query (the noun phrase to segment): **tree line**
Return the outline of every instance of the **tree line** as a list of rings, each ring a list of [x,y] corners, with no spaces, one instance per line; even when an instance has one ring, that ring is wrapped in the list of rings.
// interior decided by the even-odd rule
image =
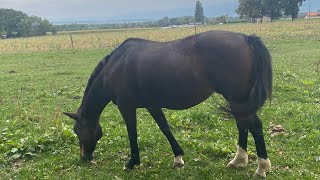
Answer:
[[[23,12],[10,9],[1,8],[0,11],[0,34],[5,35],[10,38],[13,37],[24,37],[37,36],[46,35],[47,32],[51,32],[54,34],[57,32],[53,26],[48,20],[35,16],[29,16]]]
[[[173,25],[180,25],[193,24],[196,22],[194,16],[183,16],[185,17],[172,18],[166,17],[159,19],[161,20],[153,21],[139,22],[123,23],[101,24],[76,24],[78,23],[59,25],[54,25],[57,31],[66,31],[87,30],[109,29],[137,28],[148,28],[163,27],[167,27]],[[244,22],[245,20],[238,17],[229,17],[226,15],[221,15],[221,16],[210,18],[205,17],[203,21],[207,24],[212,24],[227,23],[227,22],[231,23]],[[200,21],[199,23],[197,23],[199,26]]]
[[[56,25],[55,28],[59,31],[64,31],[85,30],[106,29],[112,29],[133,28],[146,28],[151,27],[149,28],[156,27],[165,27],[171,25],[178,25],[194,23],[195,21],[193,16],[183,16],[185,17],[173,18],[165,17],[160,19],[156,21],[135,22],[125,23],[120,23],[100,24],[77,24],[77,23],[61,25]]]
[[[292,21],[298,17],[299,9],[299,8],[305,0],[239,0],[239,5],[236,11],[240,16],[249,18],[253,20],[256,19],[260,18],[262,23],[263,17],[263,16],[267,16],[271,18],[271,22],[272,21],[284,15],[287,16],[291,16],[292,20]]]

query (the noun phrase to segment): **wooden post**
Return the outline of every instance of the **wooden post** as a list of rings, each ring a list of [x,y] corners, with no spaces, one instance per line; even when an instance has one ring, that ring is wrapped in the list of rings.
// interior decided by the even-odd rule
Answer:
[[[260,38],[262,34],[262,23],[260,23]]]
[[[72,44],[72,48],[74,48],[74,44],[72,36],[72,34],[70,34],[71,44]]]

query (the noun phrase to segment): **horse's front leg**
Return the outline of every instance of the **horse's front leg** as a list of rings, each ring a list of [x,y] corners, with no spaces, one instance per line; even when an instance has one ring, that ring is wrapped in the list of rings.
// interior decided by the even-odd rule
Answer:
[[[172,133],[170,129],[170,127],[161,108],[147,108],[147,109],[154,119],[158,125],[164,135],[165,135],[171,146],[175,157],[174,156],[174,161],[173,166],[179,168],[183,167],[184,166],[184,162],[182,158],[184,154],[184,152],[176,140]]]
[[[136,113],[136,109],[134,108],[123,107],[119,106],[119,109],[125,122],[128,133],[128,135],[130,143],[131,153],[131,157],[129,161],[125,164],[124,168],[125,170],[129,170],[133,169],[135,165],[140,165],[140,159],[138,146],[137,139],[137,126]]]

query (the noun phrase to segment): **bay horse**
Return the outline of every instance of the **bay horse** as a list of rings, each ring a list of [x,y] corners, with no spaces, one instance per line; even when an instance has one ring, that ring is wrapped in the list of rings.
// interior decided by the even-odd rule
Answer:
[[[131,157],[125,165],[125,169],[131,169],[140,164],[140,159],[137,138],[137,129],[136,108],[146,108],[170,143],[174,156],[174,167],[180,167],[184,166],[183,156],[184,152],[172,133],[162,109],[180,110],[192,107],[204,101],[215,92],[221,94],[229,104],[225,110],[235,117],[239,135],[237,151],[235,157],[227,166],[236,167],[244,166],[248,163],[247,148],[248,131],[252,134],[255,142],[258,159],[258,166],[255,172],[255,176],[266,177],[266,172],[271,166],[267,153],[262,127],[262,123],[257,114],[258,110],[262,107],[266,100],[271,98],[272,90],[272,69],[270,53],[259,37],[224,31],[208,31],[170,42],[157,42],[135,38],[131,38],[126,40],[108,55],[101,60],[92,73],[85,90],[81,105],[76,113],[64,113],[75,121],[74,130],[79,140],[81,158],[85,160],[92,160],[97,141],[102,137],[102,130],[100,124],[100,115],[107,104],[111,101],[116,104],[125,122],[130,143]]]

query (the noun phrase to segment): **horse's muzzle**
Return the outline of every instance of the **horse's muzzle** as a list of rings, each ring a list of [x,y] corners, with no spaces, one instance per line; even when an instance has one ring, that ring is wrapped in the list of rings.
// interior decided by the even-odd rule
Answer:
[[[89,161],[93,160],[93,154],[92,153],[90,154],[85,153],[84,146],[85,145],[80,145],[80,155],[81,159],[85,161]]]
[[[81,155],[81,159],[85,161],[89,161],[93,160],[93,155]]]

